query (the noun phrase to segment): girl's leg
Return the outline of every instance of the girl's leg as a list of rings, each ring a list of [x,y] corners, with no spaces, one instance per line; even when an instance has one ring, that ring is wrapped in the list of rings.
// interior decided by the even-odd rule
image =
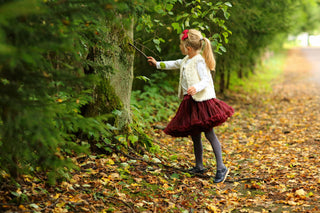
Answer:
[[[203,169],[203,148],[201,138],[201,133],[197,135],[192,135],[191,137],[193,141],[194,149],[194,153],[195,157],[196,165],[195,167],[201,170]]]
[[[222,154],[221,145],[216,135],[215,134],[213,128],[211,131],[205,132],[206,139],[207,138],[210,142],[212,147],[215,155],[217,167],[217,170],[221,170],[226,168],[223,162],[222,158]]]

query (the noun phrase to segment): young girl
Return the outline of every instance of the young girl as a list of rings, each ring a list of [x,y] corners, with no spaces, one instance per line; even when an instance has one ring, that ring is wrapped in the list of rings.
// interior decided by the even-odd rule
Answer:
[[[203,165],[203,149],[201,139],[201,132],[205,132],[205,137],[209,140],[213,149],[216,159],[217,170],[214,182],[217,183],[224,182],[228,174],[229,170],[224,164],[222,158],[221,145],[212,128],[225,122],[234,112],[233,108],[229,106],[221,100],[216,99],[213,81],[210,70],[215,70],[215,61],[211,47],[211,43],[208,39],[203,37],[199,31],[194,29],[189,30],[184,30],[180,37],[180,47],[182,54],[187,55],[181,60],[157,62],[153,57],[148,57],[148,62],[159,69],[180,69],[180,73],[179,90],[178,95],[183,99],[175,116],[164,130],[165,133],[175,137],[186,137],[190,135],[193,141],[195,158],[195,167],[189,170],[192,173],[204,173],[206,170]],[[202,55],[200,54],[202,50]]]

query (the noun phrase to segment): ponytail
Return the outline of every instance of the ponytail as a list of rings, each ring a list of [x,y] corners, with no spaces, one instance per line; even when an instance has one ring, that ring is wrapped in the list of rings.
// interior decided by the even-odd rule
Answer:
[[[212,51],[211,44],[209,40],[210,39],[204,38],[203,38],[205,43],[202,55],[205,60],[206,64],[211,71],[214,71],[215,69],[216,64],[214,56]]]
[[[216,65],[214,57],[209,39],[203,37],[200,31],[199,31],[195,29],[192,29],[188,30],[184,30],[182,34],[180,35],[181,43],[183,47],[184,48],[188,47],[188,46],[200,52],[203,47],[203,50],[202,55],[205,60],[205,62],[208,67],[211,71],[214,71]]]

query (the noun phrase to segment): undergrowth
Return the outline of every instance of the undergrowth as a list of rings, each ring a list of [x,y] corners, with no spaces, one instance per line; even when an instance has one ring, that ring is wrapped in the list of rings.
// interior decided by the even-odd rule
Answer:
[[[131,106],[134,119],[139,122],[142,127],[149,127],[152,123],[164,121],[174,114],[177,109],[179,103],[179,99],[177,96],[176,88],[170,85],[169,81],[165,80],[167,74],[163,72],[158,72],[153,74],[144,87],[144,91],[138,90],[132,92],[131,101]]]

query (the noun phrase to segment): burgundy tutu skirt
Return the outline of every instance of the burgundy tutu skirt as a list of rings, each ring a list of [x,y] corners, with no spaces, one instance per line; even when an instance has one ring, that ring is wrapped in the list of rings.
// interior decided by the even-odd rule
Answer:
[[[174,118],[172,119],[164,130],[165,133],[174,137],[186,137],[190,135],[200,134],[202,132],[206,132],[210,131],[214,127],[220,125],[225,122],[228,118],[232,116],[234,112],[233,108],[222,101],[214,98],[206,101],[198,102],[194,100],[190,95],[185,95],[183,101],[182,101]]]

